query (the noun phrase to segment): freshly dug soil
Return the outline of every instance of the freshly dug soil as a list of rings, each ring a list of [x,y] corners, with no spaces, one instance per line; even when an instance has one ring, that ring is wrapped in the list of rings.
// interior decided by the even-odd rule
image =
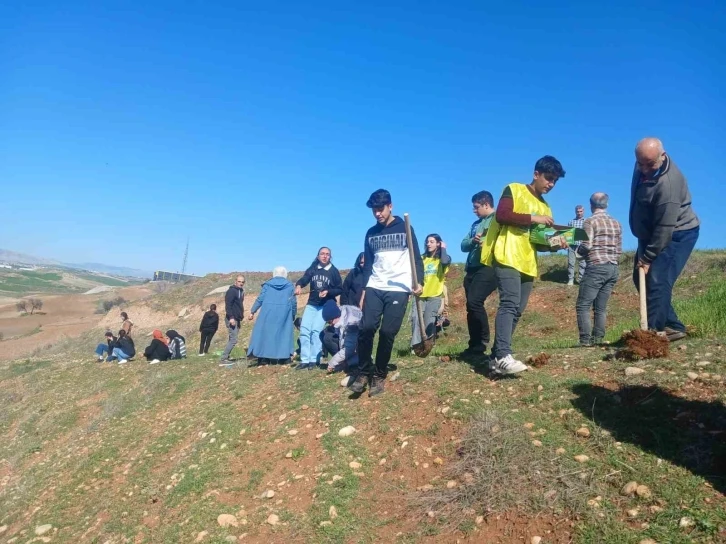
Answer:
[[[546,352],[542,352],[537,355],[533,356],[528,356],[525,362],[530,365],[536,368],[542,367],[548,364],[550,360],[551,356],[545,353]]]
[[[667,357],[669,353],[669,343],[667,338],[658,335],[653,331],[646,331],[637,329],[624,333],[618,343],[624,347],[618,349],[615,355],[616,358],[631,361],[635,361],[643,359],[651,359]]]

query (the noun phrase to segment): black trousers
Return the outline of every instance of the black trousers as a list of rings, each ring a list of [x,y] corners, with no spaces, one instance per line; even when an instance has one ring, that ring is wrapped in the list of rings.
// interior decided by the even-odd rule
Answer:
[[[216,331],[214,332],[208,332],[202,331],[201,336],[199,352],[201,354],[207,354],[213,337]]]
[[[388,367],[395,339],[401,327],[405,314],[409,297],[409,293],[384,291],[366,287],[364,305],[358,341],[359,369],[362,374],[383,378],[387,376]],[[373,365],[372,354],[375,334],[380,325],[379,340],[376,355],[375,366]]]
[[[469,349],[485,351],[487,345],[490,341],[490,330],[488,318],[484,305],[485,300],[497,289],[497,282],[494,268],[487,266],[482,266],[466,273],[463,284],[466,297],[467,321],[469,336]]]
[[[326,357],[330,355],[335,355],[339,350],[339,337],[334,326],[328,326],[320,333],[320,337],[323,348],[323,356]]]

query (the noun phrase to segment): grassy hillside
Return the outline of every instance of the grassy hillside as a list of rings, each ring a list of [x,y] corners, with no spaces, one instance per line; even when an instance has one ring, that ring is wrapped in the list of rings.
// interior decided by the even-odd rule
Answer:
[[[58,345],[32,358],[0,366],[0,538],[31,541],[37,528],[48,523],[51,542],[361,542],[529,542],[538,535],[543,543],[726,542],[726,412],[724,336],[726,332],[726,252],[696,252],[676,287],[676,307],[693,334],[673,347],[668,358],[628,363],[609,359],[610,348],[572,348],[577,338],[574,305],[578,289],[562,285],[564,257],[542,258],[541,275],[513,343],[519,357],[547,352],[549,362],[515,379],[490,380],[484,369],[455,359],[466,339],[461,267],[453,267],[449,277],[452,325],[426,360],[410,356],[408,320],[398,338],[385,395],[353,398],[339,384],[341,375],[326,377],[323,371],[298,372],[287,366],[248,367],[243,359],[233,370],[219,369],[214,358],[191,356],[186,361],[151,366],[136,360],[124,366],[94,363],[90,355],[102,329]],[[632,255],[626,257],[610,307],[608,340],[615,340],[625,329],[637,326],[638,300],[630,278]],[[230,283],[230,277],[208,277],[154,296],[153,304],[171,311],[199,300],[209,289]],[[187,334],[190,355],[198,346],[197,322],[177,321]],[[144,348],[151,327],[134,330],[138,348]],[[340,437],[337,431],[348,424],[357,428],[354,436]],[[247,274],[249,290],[267,277]],[[221,349],[226,339],[218,333],[212,349]],[[224,528],[217,519],[224,514],[233,516]],[[486,305],[492,317],[496,307],[495,296]],[[242,348],[252,325],[244,324]],[[632,481],[638,491],[623,488]]]

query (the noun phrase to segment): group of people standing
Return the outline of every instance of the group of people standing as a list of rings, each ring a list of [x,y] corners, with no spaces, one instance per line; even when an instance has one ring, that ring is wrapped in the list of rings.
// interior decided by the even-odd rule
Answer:
[[[327,360],[328,371],[346,370],[352,375],[347,387],[359,394],[368,388],[370,397],[383,393],[394,342],[403,322],[411,293],[420,299],[425,331],[420,331],[416,305],[411,310],[412,346],[434,336],[446,317],[446,276],[451,262],[446,243],[436,234],[427,235],[422,254],[413,227],[408,235],[404,219],[393,214],[392,195],[383,188],[372,193],[366,204],[376,221],[365,235],[364,248],[344,282],[332,261],[331,249],[323,246],[302,277],[292,284],[284,267],[274,268],[271,279],[265,282],[246,319],[255,321],[247,353],[248,358],[287,362],[296,351],[294,344],[298,296],[309,285],[309,297],[299,323],[299,370],[315,369]],[[622,226],[607,212],[609,196],[601,191],[590,196],[591,217],[584,218],[584,207],[578,206],[569,226],[584,229],[587,239],[570,245],[564,236],[553,236],[548,245],[535,244],[529,235],[533,226],[555,227],[551,208],[544,198],[566,174],[560,162],[549,154],[536,161],[530,183],[509,183],[503,190],[496,206],[491,191],[480,191],[471,198],[475,220],[461,243],[461,250],[467,254],[464,281],[469,341],[460,358],[487,363],[493,375],[514,375],[529,368],[513,356],[512,337],[525,310],[538,272],[537,253],[568,250],[568,285],[574,285],[576,265],[580,276],[576,308],[580,347],[589,347],[604,341],[608,300],[618,279],[618,264],[622,251]],[[672,342],[686,336],[686,328],[676,315],[671,302],[672,289],[698,239],[700,223],[693,210],[686,179],[655,137],[639,141],[631,186],[630,227],[638,242],[633,275],[637,288],[639,269],[645,271],[649,326]],[[225,294],[225,323],[229,336],[219,366],[231,366],[230,354],[238,341],[239,330],[244,319],[244,276],[239,275]],[[153,364],[169,352],[169,359],[185,355],[184,340],[176,331],[154,331],[154,339],[144,354]],[[99,360],[106,353],[124,363],[135,354],[128,316],[123,314],[124,324],[118,338],[107,332],[107,344],[98,345]],[[220,321],[213,304],[200,323],[200,355],[206,355]],[[499,296],[493,339],[484,303],[495,290]],[[379,336],[374,359],[373,350],[376,332]],[[594,308],[594,327],[590,318]]]

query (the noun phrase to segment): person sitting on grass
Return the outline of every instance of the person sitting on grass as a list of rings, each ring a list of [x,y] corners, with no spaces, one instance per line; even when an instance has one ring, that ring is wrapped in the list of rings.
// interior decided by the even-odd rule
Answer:
[[[323,340],[327,351],[332,355],[327,368],[328,374],[340,370],[349,371],[354,367],[358,367],[358,360],[357,347],[360,322],[362,318],[362,312],[358,306],[350,305],[343,305],[339,307],[334,300],[328,300],[324,305],[322,311],[322,317],[335,331],[334,335],[326,335]]]
[[[156,364],[162,361],[165,361],[169,359],[171,354],[166,340],[163,334],[160,330],[157,329],[153,331],[153,338],[151,344],[145,348],[144,353],[145,358],[149,361],[150,364]]]
[[[176,331],[174,330],[169,330],[165,332],[168,339],[168,347],[170,354],[170,359],[181,359],[186,358],[186,351],[185,338]]]
[[[423,258],[424,275],[423,282],[423,291],[420,298],[425,330],[423,339],[421,335],[415,300],[410,314],[412,323],[412,330],[411,347],[435,335],[437,319],[443,302],[444,281],[451,262],[451,257],[447,254],[446,245],[438,234],[433,233],[426,236],[425,251]]]
[[[109,361],[111,360],[111,354],[114,346],[117,340],[117,336],[116,338],[111,331],[106,331],[105,336],[107,344],[99,343],[95,351],[98,358],[98,362],[102,362],[105,359]]]
[[[111,357],[118,359],[118,364],[125,364],[136,355],[134,342],[125,330],[121,329],[118,334],[118,338],[112,350]]]

